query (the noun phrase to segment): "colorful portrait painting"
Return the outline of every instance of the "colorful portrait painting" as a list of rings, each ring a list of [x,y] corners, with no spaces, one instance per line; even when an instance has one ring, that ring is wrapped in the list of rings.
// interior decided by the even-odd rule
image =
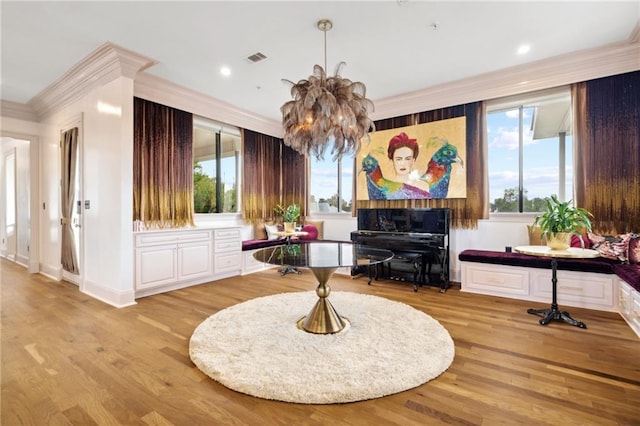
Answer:
[[[423,199],[452,198],[466,198],[466,116],[411,126],[370,133],[371,142],[362,144],[356,158],[357,174],[357,200]]]

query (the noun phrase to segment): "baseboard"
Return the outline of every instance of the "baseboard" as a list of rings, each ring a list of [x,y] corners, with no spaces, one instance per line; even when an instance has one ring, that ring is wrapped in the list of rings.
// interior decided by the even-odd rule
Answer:
[[[85,280],[83,287],[81,291],[84,293],[101,301],[117,308],[121,308],[134,305],[136,304],[135,297],[135,293],[133,290],[129,291],[119,292],[92,282]]]
[[[40,268],[39,266],[40,273],[52,279],[57,281],[61,281],[62,279],[62,267],[60,266],[53,266],[44,264],[40,264]]]

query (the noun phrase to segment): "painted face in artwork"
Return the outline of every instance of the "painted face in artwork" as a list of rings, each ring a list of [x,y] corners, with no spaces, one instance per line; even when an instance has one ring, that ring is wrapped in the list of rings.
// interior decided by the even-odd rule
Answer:
[[[392,159],[397,179],[403,181],[408,179],[409,175],[412,171],[415,162],[414,153],[412,149],[408,147],[401,147],[396,149],[393,155]]]

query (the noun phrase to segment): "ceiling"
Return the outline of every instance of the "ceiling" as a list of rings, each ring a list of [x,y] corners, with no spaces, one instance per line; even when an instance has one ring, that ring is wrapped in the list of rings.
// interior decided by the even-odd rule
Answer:
[[[327,33],[327,63],[330,74],[340,60],[347,63],[340,73],[344,77],[367,84],[367,97],[374,101],[464,78],[554,56],[628,39],[640,19],[640,1],[567,1],[563,2],[511,1],[490,2],[480,1],[343,1],[225,2],[221,1],[173,2],[160,1],[90,2],[15,2],[2,0],[1,5],[1,99],[25,104],[106,41],[157,60],[158,64],[144,71],[270,119],[280,120],[280,106],[290,98],[289,87],[282,79],[297,81],[310,75],[315,64],[324,65],[323,33],[315,27],[318,19],[327,18],[333,20],[333,29]],[[524,55],[515,54],[518,47],[526,42],[532,49]],[[254,64],[246,58],[260,52],[267,58]],[[225,78],[219,71],[222,65],[230,67],[233,73]]]

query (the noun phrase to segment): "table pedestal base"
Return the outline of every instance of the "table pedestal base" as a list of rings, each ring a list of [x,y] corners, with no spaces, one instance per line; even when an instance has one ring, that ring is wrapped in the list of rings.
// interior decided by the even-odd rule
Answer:
[[[311,333],[320,334],[330,334],[339,332],[346,326],[346,322],[338,314],[328,299],[330,292],[330,288],[326,283],[336,268],[310,268],[319,283],[316,289],[316,293],[319,299],[314,306],[308,315],[299,321],[303,330]]]
[[[558,262],[556,257],[551,257],[552,275],[552,302],[550,308],[546,309],[528,309],[527,313],[536,315],[543,314],[543,318],[538,321],[542,325],[546,325],[552,321],[563,321],[574,326],[581,328],[586,328],[586,324],[576,320],[571,317],[568,312],[559,310],[557,300],[557,266]]]
[[[289,265],[287,265],[277,271],[283,276],[287,275],[289,273],[293,273],[298,274],[302,273],[297,268]]]
[[[543,317],[538,321],[542,325],[546,325],[552,321],[563,321],[574,326],[581,328],[587,328],[585,323],[576,320],[571,317],[569,313],[565,311],[561,311],[556,308],[552,308],[542,309],[529,309],[526,311],[530,314],[540,315],[541,313]]]

